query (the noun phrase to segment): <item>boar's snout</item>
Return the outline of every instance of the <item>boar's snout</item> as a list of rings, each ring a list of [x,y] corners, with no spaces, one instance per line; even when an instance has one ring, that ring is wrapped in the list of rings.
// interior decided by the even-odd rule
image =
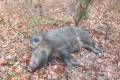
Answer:
[[[45,51],[41,51],[37,49],[36,50],[32,52],[31,58],[29,62],[28,69],[29,72],[34,72],[38,69],[42,68],[44,65],[47,59],[47,55],[46,55]]]
[[[34,62],[36,61],[31,61],[29,65],[28,66],[28,71],[31,72],[35,72],[36,70],[37,68],[38,70],[38,63]]]
[[[31,72],[35,72],[35,68],[33,71],[33,68],[30,66],[28,66],[28,71]]]

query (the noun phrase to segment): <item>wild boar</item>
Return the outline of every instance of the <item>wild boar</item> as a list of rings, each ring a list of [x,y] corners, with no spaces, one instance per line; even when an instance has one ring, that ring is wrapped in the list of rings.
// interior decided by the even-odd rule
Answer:
[[[70,53],[77,51],[80,51],[80,48],[84,48],[93,52],[97,55],[99,55],[100,52],[101,54],[101,49],[95,46],[95,43],[89,35],[88,32],[83,29],[76,27],[62,27],[64,28],[55,29],[51,31],[41,33],[40,35],[36,35],[31,38],[31,42],[33,46],[32,48],[32,52],[29,65],[28,68],[28,69],[30,72],[34,72],[37,69],[41,68],[46,64],[47,64],[52,60],[54,55],[58,54],[60,58],[61,57],[65,64],[71,69],[74,67],[70,60]]]

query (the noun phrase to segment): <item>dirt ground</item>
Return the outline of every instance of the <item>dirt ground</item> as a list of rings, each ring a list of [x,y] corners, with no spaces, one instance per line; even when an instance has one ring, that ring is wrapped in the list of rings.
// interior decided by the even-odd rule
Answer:
[[[31,51],[29,38],[33,36],[32,35],[40,33],[42,31],[48,31],[54,29],[54,28],[63,27],[67,25],[74,25],[74,20],[73,22],[72,18],[69,13],[69,4],[70,0],[33,0],[33,1],[32,5],[31,3],[23,0],[0,0],[0,80],[120,80],[120,0],[93,0],[90,4],[88,10],[88,15],[89,15],[88,19],[84,19],[80,21],[79,27],[81,27],[89,31],[90,35],[102,49],[103,50],[102,55],[101,57],[98,57],[90,52],[84,49],[78,54],[73,55],[75,59],[79,59],[80,63],[81,62],[80,66],[76,67],[75,72],[74,70],[71,74],[67,69],[67,68],[63,63],[58,61],[53,65],[48,66],[45,68],[37,70],[35,73],[29,73],[26,68],[28,64],[30,56]]]

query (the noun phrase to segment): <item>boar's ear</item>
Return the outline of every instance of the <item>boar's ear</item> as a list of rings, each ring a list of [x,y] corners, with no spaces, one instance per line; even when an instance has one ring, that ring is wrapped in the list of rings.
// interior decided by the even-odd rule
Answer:
[[[34,44],[34,46],[39,44],[41,42],[42,38],[41,36],[35,36],[31,38],[31,42],[33,46]]]

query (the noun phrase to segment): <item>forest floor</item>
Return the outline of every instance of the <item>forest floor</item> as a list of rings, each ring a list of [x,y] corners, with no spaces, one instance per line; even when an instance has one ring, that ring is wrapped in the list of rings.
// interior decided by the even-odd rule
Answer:
[[[69,14],[69,0],[33,0],[32,7],[31,4],[26,0],[0,0],[0,80],[120,80],[120,1],[118,0],[93,0],[88,9],[88,15],[87,19],[83,19],[81,20],[79,26],[89,31],[90,35],[95,41],[103,51],[101,57],[98,57],[90,52],[86,50],[82,49],[80,53],[78,54],[73,55],[74,59],[79,59],[80,63],[81,62],[80,66],[76,67],[75,72],[74,70],[71,74],[67,69],[67,68],[62,62],[58,61],[52,65],[45,67],[47,68],[40,69],[33,73],[29,73],[26,67],[27,67],[30,57],[31,49],[29,44],[30,44],[29,38],[33,36],[32,35],[40,33],[42,31],[48,31],[59,27],[70,26],[74,25],[74,22]]]

